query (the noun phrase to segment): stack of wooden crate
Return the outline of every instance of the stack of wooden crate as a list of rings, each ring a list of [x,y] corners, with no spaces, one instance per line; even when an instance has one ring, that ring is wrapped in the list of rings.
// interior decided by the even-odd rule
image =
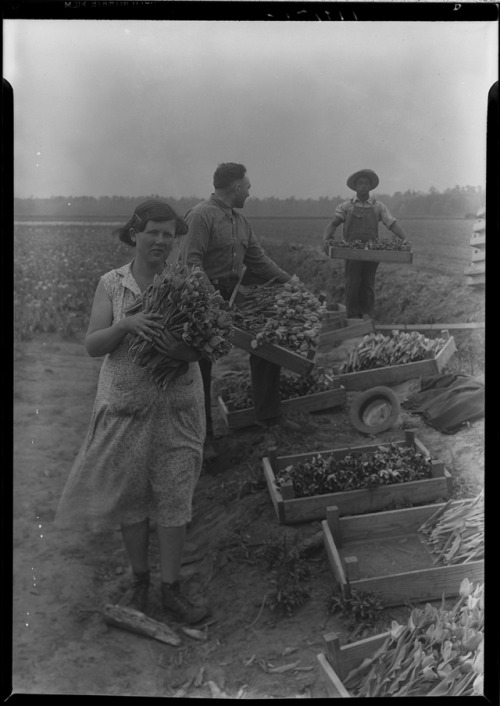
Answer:
[[[470,244],[473,249],[471,257],[471,266],[464,270],[466,277],[466,283],[471,286],[484,285],[485,281],[486,252],[485,247],[486,242],[485,221],[485,209],[483,206],[477,213],[477,218],[473,226]]]

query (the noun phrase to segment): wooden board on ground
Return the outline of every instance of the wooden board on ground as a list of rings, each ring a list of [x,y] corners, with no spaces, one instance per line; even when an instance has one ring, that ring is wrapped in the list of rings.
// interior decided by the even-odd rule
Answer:
[[[116,604],[105,604],[102,610],[102,614],[106,623],[111,625],[128,631],[155,639],[161,642],[175,646],[179,646],[182,642],[180,638],[170,627],[163,623],[155,620],[136,610],[129,607]]]
[[[353,590],[360,592],[376,592],[384,606],[397,606],[409,603],[431,601],[458,595],[460,584],[464,578],[476,581],[484,581],[484,561],[480,560],[448,565],[436,565],[424,536],[418,532],[422,524],[446,504],[442,503],[382,512],[355,517],[340,517],[338,508],[334,506],[327,507],[327,517],[322,522],[324,543],[334,582],[347,598]],[[461,501],[457,501],[450,506],[459,505]]]
[[[315,350],[311,350],[306,357],[278,345],[265,342],[254,349],[251,344],[253,339],[252,335],[240,329],[235,327],[231,341],[232,345],[242,349],[253,355],[260,357],[295,373],[301,375],[306,375],[310,373],[314,367]]]
[[[397,263],[410,264],[413,260],[413,251],[384,250],[353,248],[342,248],[333,246],[329,248],[329,257],[333,259],[344,259],[362,261]]]
[[[281,408],[284,414],[298,412],[303,413],[328,409],[340,406],[346,403],[346,389],[339,385],[337,388],[304,396],[283,400],[281,402]],[[231,429],[242,428],[256,424],[255,412],[253,407],[240,410],[229,411],[222,396],[218,396],[219,409],[226,425]]]
[[[340,382],[348,391],[355,390],[366,390],[381,385],[395,384],[409,379],[440,374],[453,355],[456,351],[455,341],[448,331],[442,331],[442,336],[445,340],[445,344],[435,357],[431,359],[399,365],[390,366],[363,371],[348,373],[340,373],[338,377]]]
[[[439,460],[431,460],[432,472],[431,478],[414,481],[384,485],[368,488],[300,498],[295,498],[292,484],[286,484],[279,489],[276,486],[276,473],[290,465],[308,461],[315,456],[334,456],[340,459],[353,452],[374,453],[381,444],[370,444],[284,456],[278,456],[275,449],[269,449],[268,454],[262,460],[263,469],[269,493],[279,522],[283,524],[291,524],[307,521],[325,519],[327,507],[334,505],[338,507],[340,515],[353,515],[376,512],[395,505],[414,504],[424,504],[449,498],[452,488],[452,477]],[[410,430],[405,433],[405,440],[392,442],[399,446],[407,447],[412,446],[426,457],[431,459],[431,454],[415,436],[414,431]]]

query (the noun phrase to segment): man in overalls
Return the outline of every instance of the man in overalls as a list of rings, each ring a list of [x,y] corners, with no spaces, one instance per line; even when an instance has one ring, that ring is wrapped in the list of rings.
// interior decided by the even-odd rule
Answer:
[[[350,242],[357,240],[365,241],[378,239],[378,225],[381,220],[386,227],[403,241],[407,236],[383,203],[370,196],[369,192],[378,186],[379,178],[373,170],[363,169],[352,174],[347,181],[347,186],[357,192],[355,196],[339,205],[336,209],[333,219],[324,231],[323,240],[325,252],[328,252],[328,241],[332,239],[338,226],[343,223],[343,236],[345,241]],[[345,260],[345,296],[347,317],[360,319],[364,314],[373,315],[375,301],[375,275],[379,262]]]

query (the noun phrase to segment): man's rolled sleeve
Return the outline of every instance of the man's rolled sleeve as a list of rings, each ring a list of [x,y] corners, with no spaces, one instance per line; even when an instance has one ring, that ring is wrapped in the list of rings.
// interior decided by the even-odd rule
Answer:
[[[345,201],[344,203],[339,203],[339,204],[335,210],[335,212],[333,215],[334,218],[340,218],[343,224],[344,223],[347,216],[347,208],[349,204],[349,202],[348,201],[346,205]]]

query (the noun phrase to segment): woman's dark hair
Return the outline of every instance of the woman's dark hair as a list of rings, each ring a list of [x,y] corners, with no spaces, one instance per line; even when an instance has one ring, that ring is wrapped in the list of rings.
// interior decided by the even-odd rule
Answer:
[[[155,199],[151,199],[142,203],[135,208],[133,215],[125,225],[117,228],[113,232],[123,242],[131,246],[135,245],[130,236],[130,229],[132,228],[137,232],[142,232],[145,228],[148,221],[168,221],[175,220],[176,224],[176,235],[184,235],[188,230],[188,226],[185,220],[180,217],[168,203]]]
[[[247,170],[243,164],[231,163],[225,163],[219,164],[213,175],[213,186],[217,189],[225,189],[232,185],[236,181],[244,178]]]

